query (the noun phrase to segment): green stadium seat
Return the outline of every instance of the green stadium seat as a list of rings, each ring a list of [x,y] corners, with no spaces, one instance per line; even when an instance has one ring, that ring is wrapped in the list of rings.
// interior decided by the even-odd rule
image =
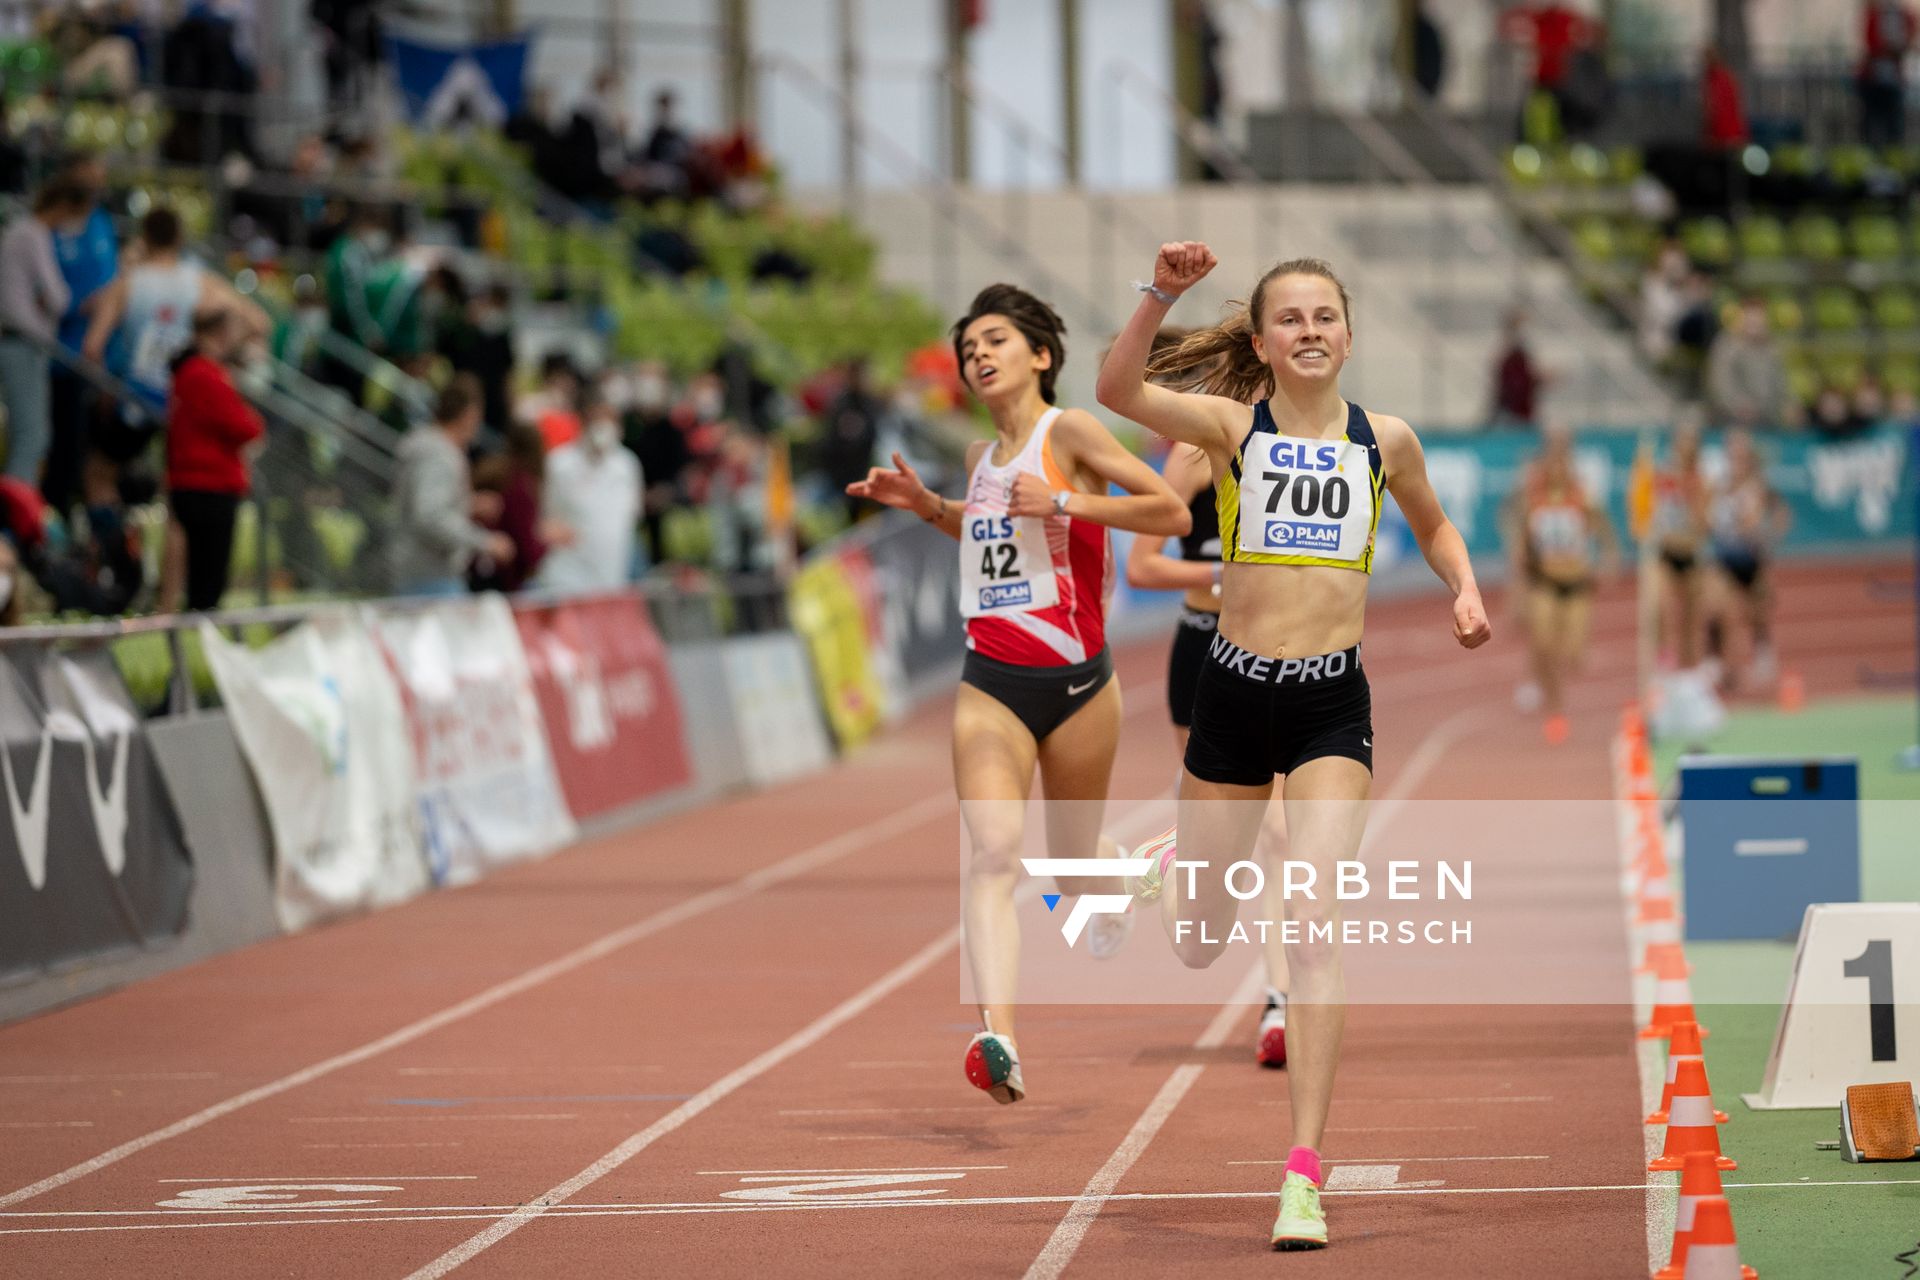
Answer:
[[[1820,332],[1832,334],[1853,332],[1864,326],[1865,316],[1857,297],[1852,290],[1839,286],[1828,286],[1815,291],[1812,304],[1812,316],[1814,327]]]
[[[1618,254],[1619,250],[1612,225],[1604,218],[1595,216],[1581,219],[1574,227],[1573,234],[1575,245],[1582,256],[1595,263],[1608,263]]]
[[[1516,185],[1524,187],[1538,187],[1544,179],[1546,166],[1544,160],[1538,148],[1523,143],[1512,148],[1506,157],[1506,167],[1509,178]]]
[[[1888,393],[1903,393],[1920,398],[1920,357],[1912,354],[1900,354],[1885,356],[1880,365],[1880,377]]]
[[[1773,149],[1770,156],[1772,170],[1783,177],[1809,178],[1824,171],[1824,158],[1816,148],[1802,144],[1784,144]]]
[[[1834,387],[1850,394],[1866,376],[1866,362],[1864,356],[1850,352],[1835,352],[1822,355],[1816,363],[1822,385]]]
[[[1802,351],[1791,351],[1786,356],[1784,362],[1790,392],[1796,401],[1802,404],[1809,404],[1817,397],[1822,386],[1822,377],[1817,367],[1808,354]]]
[[[1875,327],[1885,331],[1909,331],[1920,327],[1920,308],[1911,292],[1904,288],[1889,287],[1876,291],[1871,300],[1871,310]]]
[[[1829,155],[1828,170],[1830,176],[1842,186],[1853,187],[1862,185],[1877,166],[1877,157],[1873,151],[1863,146],[1848,145],[1835,148]]]
[[[1777,335],[1797,335],[1805,326],[1805,315],[1798,298],[1791,293],[1779,292],[1769,296],[1767,305],[1770,327]]]
[[[1620,255],[1637,263],[1646,263],[1652,261],[1660,240],[1659,228],[1652,223],[1639,218],[1627,217],[1614,221],[1613,234],[1617,251]]]
[[[1837,262],[1845,256],[1845,246],[1838,223],[1825,214],[1809,213],[1795,220],[1791,230],[1792,244],[1795,252],[1816,263],[1829,264]]]
[[[1611,172],[1606,155],[1597,148],[1588,143],[1577,143],[1567,150],[1565,169],[1579,185],[1596,186],[1607,180]]]
[[[1849,233],[1853,256],[1862,261],[1885,264],[1898,261],[1903,255],[1899,226],[1892,217],[1882,214],[1863,214],[1855,217],[1850,224]]]
[[[1644,158],[1642,152],[1637,147],[1622,145],[1611,148],[1608,157],[1613,181],[1620,184],[1630,183],[1644,172]]]
[[[1710,268],[1723,268],[1732,262],[1734,255],[1733,239],[1725,221],[1717,217],[1709,216],[1688,221],[1682,226],[1680,236],[1683,246],[1690,257],[1697,263]]]
[[[1787,253],[1787,237],[1785,229],[1777,218],[1764,214],[1756,214],[1746,218],[1739,224],[1738,237],[1741,257],[1746,261],[1771,262],[1781,260]]]

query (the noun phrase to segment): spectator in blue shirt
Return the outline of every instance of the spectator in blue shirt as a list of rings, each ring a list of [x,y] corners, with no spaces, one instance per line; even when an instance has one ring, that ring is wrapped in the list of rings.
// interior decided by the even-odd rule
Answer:
[[[89,194],[87,218],[71,230],[56,230],[53,237],[56,261],[70,293],[70,301],[57,326],[58,341],[70,354],[79,354],[101,292],[119,273],[119,245],[112,218],[100,202],[107,185],[106,165],[98,155],[80,154],[63,165],[63,175]],[[89,449],[89,423],[97,408],[95,394],[84,380],[56,363],[50,381],[50,417],[51,437],[41,488],[49,504],[64,517],[81,491],[83,462]]]

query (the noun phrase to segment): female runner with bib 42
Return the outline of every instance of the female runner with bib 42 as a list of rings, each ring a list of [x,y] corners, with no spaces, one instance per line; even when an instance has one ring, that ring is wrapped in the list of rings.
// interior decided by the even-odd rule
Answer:
[[[964,1066],[969,1081],[1001,1103],[1019,1101],[1026,1091],[1014,1039],[1014,991],[1020,943],[1015,901],[1026,804],[1037,765],[1045,787],[1048,851],[1055,857],[1117,856],[1100,834],[1121,717],[1120,693],[1105,642],[1105,610],[1115,574],[1107,527],[1175,537],[1187,532],[1190,515],[1164,480],[1084,411],[1054,407],[1055,383],[1064,358],[1064,324],[1045,302],[1004,283],[984,289],[951,331],[961,373],[994,418],[995,438],[968,446],[968,493],[961,503],[930,492],[898,453],[892,469],[876,468],[847,492],[914,512],[960,542],[961,606],[967,618],[968,649],[955,708],[953,754],[956,785],[971,844],[964,894],[964,937],[984,1028],[968,1045]],[[1087,931],[1090,952],[1110,956],[1123,942],[1133,914],[1094,915]],[[1076,877],[1058,882],[1063,894],[1127,892],[1119,877]],[[1127,496],[1108,496],[1110,483]]]
[[[1318,885],[1332,884],[1336,862],[1353,858],[1361,842],[1372,775],[1371,702],[1359,650],[1382,491],[1393,492],[1429,564],[1452,592],[1452,627],[1458,643],[1471,650],[1492,635],[1463,541],[1431,489],[1419,441],[1404,420],[1368,413],[1342,399],[1337,379],[1353,348],[1347,292],[1327,264],[1309,258],[1282,263],[1261,276],[1246,305],[1148,365],[1151,342],[1173,302],[1217,265],[1204,243],[1163,244],[1147,294],[1108,354],[1096,388],[1101,404],[1169,438],[1204,450],[1215,480],[1224,563],[1219,624],[1196,690],[1176,827],[1183,857],[1221,869],[1250,855],[1276,776],[1281,776],[1292,860],[1313,864]],[[1294,1132],[1271,1241],[1276,1249],[1321,1248],[1327,1244],[1318,1149],[1327,1117],[1345,1019],[1338,902],[1324,893],[1290,898],[1288,1076]],[[1222,956],[1239,907],[1220,874],[1168,876],[1173,832],[1140,852],[1155,856],[1139,896],[1164,898],[1167,929],[1183,962],[1203,968]],[[1149,376],[1197,389],[1185,392],[1150,383]]]

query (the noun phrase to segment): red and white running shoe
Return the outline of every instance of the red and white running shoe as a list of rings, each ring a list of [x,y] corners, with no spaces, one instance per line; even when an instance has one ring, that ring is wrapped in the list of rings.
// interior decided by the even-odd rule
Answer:
[[[1269,987],[1267,1005],[1259,1025],[1256,1052],[1256,1060],[1259,1065],[1270,1068],[1283,1068],[1287,1061],[1285,1029],[1286,996]]]
[[[1025,1092],[1019,1061],[1012,1041],[1009,1037],[982,1030],[974,1036],[968,1047],[964,1062],[964,1071],[969,1082],[1003,1104],[1016,1102],[1024,1098]]]

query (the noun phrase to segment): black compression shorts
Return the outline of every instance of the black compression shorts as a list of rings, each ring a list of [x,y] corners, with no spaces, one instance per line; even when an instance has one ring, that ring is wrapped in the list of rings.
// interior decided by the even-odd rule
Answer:
[[[1306,658],[1261,658],[1215,634],[1198,680],[1185,762],[1186,770],[1201,781],[1258,787],[1319,757],[1346,757],[1360,762],[1371,772],[1373,750],[1369,685],[1360,664],[1360,647]]]
[[[1104,650],[1084,662],[1065,666],[1029,667],[1001,662],[969,650],[965,656],[961,680],[1001,702],[1018,717],[1037,741],[1042,741],[1097,694],[1111,680],[1113,673],[1110,651]]]

